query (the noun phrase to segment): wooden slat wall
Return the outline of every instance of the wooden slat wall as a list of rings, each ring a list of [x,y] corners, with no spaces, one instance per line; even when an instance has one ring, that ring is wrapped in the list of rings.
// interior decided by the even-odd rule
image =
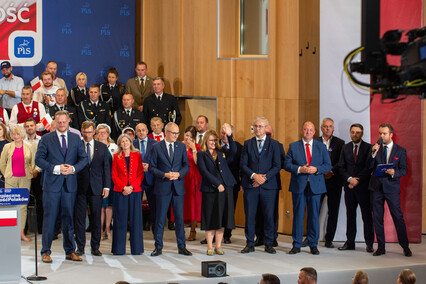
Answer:
[[[426,175],[426,116],[425,112],[426,108],[426,102],[424,99],[422,102],[422,122],[423,144],[422,142],[423,147],[422,151],[423,161],[422,165],[423,173],[422,185],[423,191],[423,196],[422,202],[423,200],[422,213],[422,232],[425,233],[426,231],[426,178],[424,178]],[[426,0],[423,0],[423,25],[425,25],[426,21]]]
[[[235,126],[237,140],[241,142],[252,137],[250,126],[255,116],[266,116],[275,130],[275,138],[284,144],[286,150],[288,144],[300,138],[300,129],[303,122],[308,119],[317,124],[319,112],[319,0],[269,0],[269,59],[255,59],[227,60],[217,59],[217,0],[143,0],[141,7],[141,25],[142,34],[136,39],[140,41],[140,52],[135,56],[148,63],[148,73],[151,77],[159,75],[166,78],[166,91],[176,95],[213,96],[218,97],[218,126],[227,121]],[[282,172],[283,182],[283,189],[280,194],[280,232],[291,233],[292,216],[285,217],[285,211],[292,212],[291,196],[288,192],[289,174]],[[242,203],[242,195],[240,195],[236,217],[237,225],[244,225],[244,215]],[[308,40],[317,50],[316,56],[312,54],[312,49],[306,50],[305,45]],[[304,55],[299,57],[300,48],[304,49]],[[230,29],[230,33],[235,33],[235,29]]]

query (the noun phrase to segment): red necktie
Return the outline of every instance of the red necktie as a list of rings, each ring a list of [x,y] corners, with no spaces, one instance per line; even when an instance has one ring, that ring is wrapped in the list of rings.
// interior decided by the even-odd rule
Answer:
[[[31,107],[26,107],[26,110],[29,115],[31,112]]]
[[[354,151],[353,156],[354,154],[354,161],[356,164],[357,160],[357,155],[358,145],[355,145]]]
[[[308,166],[310,166],[311,160],[311,154],[310,149],[309,145],[310,147],[309,143],[306,143],[306,148],[307,162]]]
[[[159,134],[158,136],[154,136],[155,140],[157,140],[159,143],[161,141],[161,137]]]

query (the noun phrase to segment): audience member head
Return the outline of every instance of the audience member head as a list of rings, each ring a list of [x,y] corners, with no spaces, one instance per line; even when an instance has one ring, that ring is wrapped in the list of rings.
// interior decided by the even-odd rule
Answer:
[[[317,274],[316,270],[312,267],[305,267],[300,270],[298,281],[297,283],[300,284],[316,284],[317,282]]]
[[[89,88],[89,96],[91,101],[95,103],[99,101],[98,100],[100,95],[100,90],[99,85],[95,84],[91,84]]]
[[[56,129],[56,123],[54,119],[50,125],[50,129],[49,132],[54,132]]]
[[[84,89],[86,87],[87,81],[87,75],[85,73],[81,72],[79,72],[76,76],[76,82],[77,86],[81,89]]]
[[[358,123],[355,123],[351,125],[350,130],[350,135],[352,142],[357,144],[357,143],[361,142],[361,140],[363,136],[363,127],[362,125]]]
[[[159,135],[163,130],[164,124],[161,118],[159,117],[152,117],[150,125],[152,130],[154,134]]]
[[[315,132],[315,127],[312,121],[306,121],[303,125],[301,131],[302,137],[305,142],[309,142],[313,139]]]
[[[54,76],[52,77],[56,77],[57,71],[57,62],[53,61],[49,61],[46,66],[46,70],[45,71],[49,72]]]
[[[176,141],[179,135],[179,128],[177,124],[172,122],[169,122],[165,127],[165,138],[167,142],[172,143]]]
[[[67,101],[67,96],[64,88],[59,88],[56,92],[55,97],[56,103],[61,106],[65,105]]]
[[[120,155],[124,152],[128,151],[132,152],[136,152],[138,151],[133,145],[133,143],[130,136],[126,134],[122,134],[118,137],[117,142],[117,147],[118,145],[117,151],[119,154]]]
[[[272,138],[273,138],[273,129],[271,125],[269,124],[265,127],[265,131],[266,135]]]
[[[145,76],[147,72],[147,64],[145,62],[141,61],[136,64],[135,70],[137,77],[141,78],[145,77]]]
[[[228,138],[225,131],[224,130],[224,126],[223,124],[220,132],[220,140],[224,143],[226,144],[229,143]],[[232,133],[234,133],[234,127],[232,124],[231,127]]]
[[[400,272],[400,273],[397,280],[397,284],[415,284],[416,282],[416,276],[412,270],[408,269],[405,269]]]
[[[41,78],[44,88],[46,88],[48,89],[52,87],[53,86],[54,76],[51,72],[46,71],[41,74]]]
[[[358,270],[355,274],[353,278],[352,284],[369,284],[368,277],[367,273],[361,270]]]
[[[213,130],[207,130],[207,131],[204,136],[200,146],[202,151],[210,151],[217,149],[221,149],[221,147],[219,143],[219,135]]]
[[[391,124],[389,123],[381,123],[379,127],[379,134],[380,136],[383,140],[383,144],[387,145],[388,144],[392,142],[392,139],[394,130]]]
[[[18,142],[22,142],[26,137],[26,133],[23,127],[19,125],[14,125],[10,131],[10,134],[12,138],[15,143]]]
[[[199,115],[196,120],[196,126],[197,132],[201,134],[206,132],[208,128],[208,120],[207,116],[203,115]]]
[[[135,133],[134,129],[130,127],[127,127],[122,130],[122,134],[127,134],[131,139],[133,141],[135,137]]]
[[[160,95],[162,94],[164,89],[165,85],[163,78],[159,77],[155,77],[152,82],[153,82],[153,90],[155,94]]]
[[[32,118],[28,118],[24,123],[24,128],[26,133],[28,137],[31,137],[35,135],[36,133],[36,121]]]
[[[119,77],[119,74],[117,70],[113,67],[108,70],[107,79],[108,83],[113,86],[115,85]]]
[[[31,86],[24,86],[22,89],[21,96],[22,102],[26,105],[30,105],[32,101],[33,97],[33,92]]]
[[[11,139],[8,133],[6,125],[4,123],[0,122],[0,141],[7,140],[7,141],[11,141]]]
[[[132,94],[131,94],[125,93],[127,94],[123,94],[122,99],[122,104],[124,108],[124,109],[128,110],[132,108],[134,102],[134,98]]]
[[[280,284],[280,280],[276,275],[272,274],[262,274],[262,280],[261,278],[260,284]]]
[[[3,75],[7,80],[12,74],[12,67],[9,61],[3,61],[1,64],[1,70]]]
[[[327,139],[327,140],[333,135],[334,129],[334,120],[329,117],[325,117],[321,122],[321,129],[323,138]]]
[[[55,113],[55,117],[56,131],[57,129],[60,133],[64,133],[68,130],[69,126],[70,119],[68,111],[59,111]]]
[[[96,134],[97,140],[104,143],[108,145],[109,144],[114,142],[110,137],[111,130],[109,125],[102,123],[104,124],[99,124],[96,128]]]
[[[254,133],[257,138],[263,138],[266,134],[266,126],[269,125],[269,121],[264,117],[256,117],[253,121],[253,127]]]
[[[139,138],[137,139],[143,140],[147,137],[148,133],[148,129],[145,123],[140,123],[136,126],[135,130],[136,136]]]
[[[81,126],[81,133],[83,138],[85,142],[89,142],[92,141],[93,137],[95,134],[95,123],[94,123],[91,121],[84,121]]]
[[[189,126],[185,129],[184,136],[184,140],[187,141],[191,141],[195,143],[196,133],[196,128],[193,126]]]

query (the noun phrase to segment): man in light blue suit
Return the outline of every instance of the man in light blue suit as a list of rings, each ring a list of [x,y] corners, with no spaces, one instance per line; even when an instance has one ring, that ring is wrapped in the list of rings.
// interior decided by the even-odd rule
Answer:
[[[331,170],[331,161],[325,145],[318,141],[313,139],[315,132],[315,127],[312,122],[308,121],[303,124],[301,133],[303,138],[298,141],[291,143],[286,157],[284,166],[285,170],[291,173],[291,177],[289,191],[292,192],[293,210],[293,227],[292,231],[293,243],[293,247],[288,254],[295,254],[300,252],[300,248],[302,244],[304,225],[305,208],[307,204],[308,215],[307,222],[307,236],[311,252],[314,256],[320,254],[317,247],[319,235],[319,215],[321,194],[326,192],[325,180],[323,175]]]
[[[77,173],[83,169],[88,163],[88,158],[85,150],[84,145],[79,136],[68,131],[69,115],[67,111],[60,111],[55,114],[56,131],[48,133],[42,137],[38,145],[35,160],[36,165],[42,169],[44,173],[43,180],[43,201],[44,215],[42,243],[42,248],[41,253],[43,262],[51,263],[51,245],[53,237],[56,218],[61,206],[61,214],[63,237],[64,238],[63,245],[67,260],[78,261],[83,260],[75,254],[74,229],[74,206],[77,193]]]
[[[155,212],[156,208],[155,203],[155,196],[153,191],[154,179],[153,175],[149,171],[149,165],[150,155],[152,148],[157,142],[157,141],[148,137],[148,129],[145,123],[140,123],[135,127],[136,138],[133,142],[136,149],[140,150],[142,158],[144,169],[144,178],[141,186],[147,197],[149,205],[149,213],[150,221],[152,225],[152,231],[154,234],[155,224]]]
[[[176,141],[179,135],[179,128],[177,124],[170,122],[165,126],[165,139],[153,146],[150,159],[149,171],[153,174],[155,179],[154,184],[154,192],[156,200],[156,214],[155,229],[154,233],[155,237],[155,248],[151,255],[156,256],[162,255],[164,226],[165,219],[170,203],[172,204],[173,211],[175,219],[175,234],[177,239],[178,253],[184,255],[193,255],[186,249],[183,219],[183,212],[185,188],[184,183],[184,176],[189,172],[189,163],[185,145],[181,142]]]

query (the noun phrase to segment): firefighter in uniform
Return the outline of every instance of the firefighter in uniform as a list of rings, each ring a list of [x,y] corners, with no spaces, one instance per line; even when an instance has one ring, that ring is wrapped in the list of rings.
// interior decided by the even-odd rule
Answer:
[[[134,99],[132,94],[124,94],[122,98],[122,106],[115,112],[113,118],[114,122],[113,132],[111,136],[115,141],[125,128],[129,127],[134,130],[137,124],[141,123],[145,123],[144,117],[142,112],[132,107],[133,103],[134,103]]]
[[[100,93],[100,89],[98,85],[94,84],[89,87],[89,98],[81,102],[78,108],[78,115],[79,129],[81,128],[81,124],[85,121],[93,121],[96,125],[104,123],[111,126],[111,117],[109,105],[99,99]]]
[[[77,129],[78,129],[79,126],[77,114],[75,107],[69,106],[67,106],[66,102],[67,96],[64,89],[61,88],[56,91],[55,97],[56,101],[55,105],[51,106],[48,108],[48,112],[52,119],[54,121],[56,112],[65,110],[68,111],[70,118],[71,118],[70,127]]]

